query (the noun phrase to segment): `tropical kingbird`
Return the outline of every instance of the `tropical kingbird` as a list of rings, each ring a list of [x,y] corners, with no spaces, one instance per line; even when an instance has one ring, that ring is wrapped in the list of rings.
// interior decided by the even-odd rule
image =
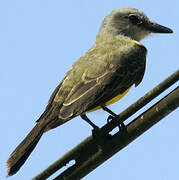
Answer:
[[[44,112],[40,117],[35,126],[25,138],[17,147],[10,156],[7,162],[8,176],[16,173],[24,163],[37,144],[44,132],[45,132],[62,124],[79,115],[88,122],[95,128],[97,127],[87,118],[86,113],[100,108],[101,107],[113,115],[113,113],[106,106],[117,101],[126,94],[132,85],[138,86],[142,80],[145,70],[147,49],[139,41],[151,33],[172,33],[173,31],[168,28],[155,23],[148,19],[148,18],[145,14],[138,10],[133,8],[120,8],[113,11],[104,20],[97,36],[94,46],[77,61],[71,67],[62,81],[57,87],[51,96],[47,106]]]

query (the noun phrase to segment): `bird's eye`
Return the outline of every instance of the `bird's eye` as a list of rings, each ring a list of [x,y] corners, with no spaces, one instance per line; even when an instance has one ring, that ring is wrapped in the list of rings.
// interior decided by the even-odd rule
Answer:
[[[137,15],[131,14],[129,16],[129,20],[134,24],[141,24],[143,22],[138,18],[140,17],[135,16]]]

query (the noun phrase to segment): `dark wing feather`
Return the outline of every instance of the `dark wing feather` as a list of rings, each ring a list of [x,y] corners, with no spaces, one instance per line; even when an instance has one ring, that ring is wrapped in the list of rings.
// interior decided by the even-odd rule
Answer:
[[[79,82],[76,85],[75,84],[65,100],[61,109],[60,110],[59,119],[66,119],[74,117],[81,114],[86,111],[103,104],[113,98],[120,93],[122,93],[134,84],[137,86],[141,81],[143,77],[145,69],[145,65],[146,51],[145,47],[137,45],[134,51],[126,56],[124,55],[119,62],[119,64],[111,66],[112,68],[109,67],[109,63],[103,70],[100,70],[100,75],[96,76],[97,77],[92,77],[88,74],[84,72]]]
[[[109,82],[110,82],[114,72],[105,72],[103,75],[93,78],[87,76],[87,75],[83,78],[74,86],[66,99],[63,104],[62,109],[61,107],[59,118],[63,119],[67,119],[70,117],[74,117],[80,114],[81,114],[88,109],[89,106],[95,103],[96,98],[103,92],[104,92],[104,89]],[[85,79],[92,79],[89,81],[85,81]]]

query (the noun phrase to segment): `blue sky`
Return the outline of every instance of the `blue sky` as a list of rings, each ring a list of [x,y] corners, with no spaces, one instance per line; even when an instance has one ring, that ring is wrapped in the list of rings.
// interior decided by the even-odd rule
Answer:
[[[177,70],[179,66],[178,51],[179,27],[178,0],[166,1],[159,0],[157,1],[127,0],[123,1],[117,0],[89,0],[61,1],[33,0],[29,1],[11,0],[6,1],[0,1],[0,57],[1,61],[0,72],[1,85],[0,88],[0,109],[1,117],[0,136],[1,140],[0,157],[0,180],[5,179],[6,171],[5,163],[9,155],[32,128],[44,109],[52,92],[62,79],[69,67],[93,45],[96,35],[104,17],[109,14],[112,10],[121,7],[135,7],[145,12],[152,20],[169,27],[174,30],[174,34],[153,34],[141,42],[148,48],[146,72],[142,83],[136,88],[133,87],[129,93],[121,100],[110,107],[114,112],[119,113],[171,74]],[[178,130],[179,124],[178,119],[179,115],[179,111],[176,110],[140,137],[84,178],[85,180],[98,179],[123,179],[127,180],[131,179],[136,180],[163,179],[161,180],[177,179],[179,170],[179,157]],[[43,137],[30,157],[25,164],[17,174],[8,179],[19,180],[30,179],[46,168],[49,165],[84,139],[91,134],[91,127],[78,117],[64,125],[46,133]],[[100,110],[96,113],[92,113],[88,116],[101,127],[106,121],[107,114]]]

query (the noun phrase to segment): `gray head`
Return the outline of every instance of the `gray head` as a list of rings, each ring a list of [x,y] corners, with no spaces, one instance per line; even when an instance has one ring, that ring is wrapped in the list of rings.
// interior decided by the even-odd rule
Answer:
[[[101,27],[98,35],[107,36],[112,36],[123,35],[131,38],[135,40],[139,41],[151,33],[170,33],[174,32],[170,29],[153,22],[142,12],[137,9],[133,8],[120,8],[115,10],[105,18]]]

